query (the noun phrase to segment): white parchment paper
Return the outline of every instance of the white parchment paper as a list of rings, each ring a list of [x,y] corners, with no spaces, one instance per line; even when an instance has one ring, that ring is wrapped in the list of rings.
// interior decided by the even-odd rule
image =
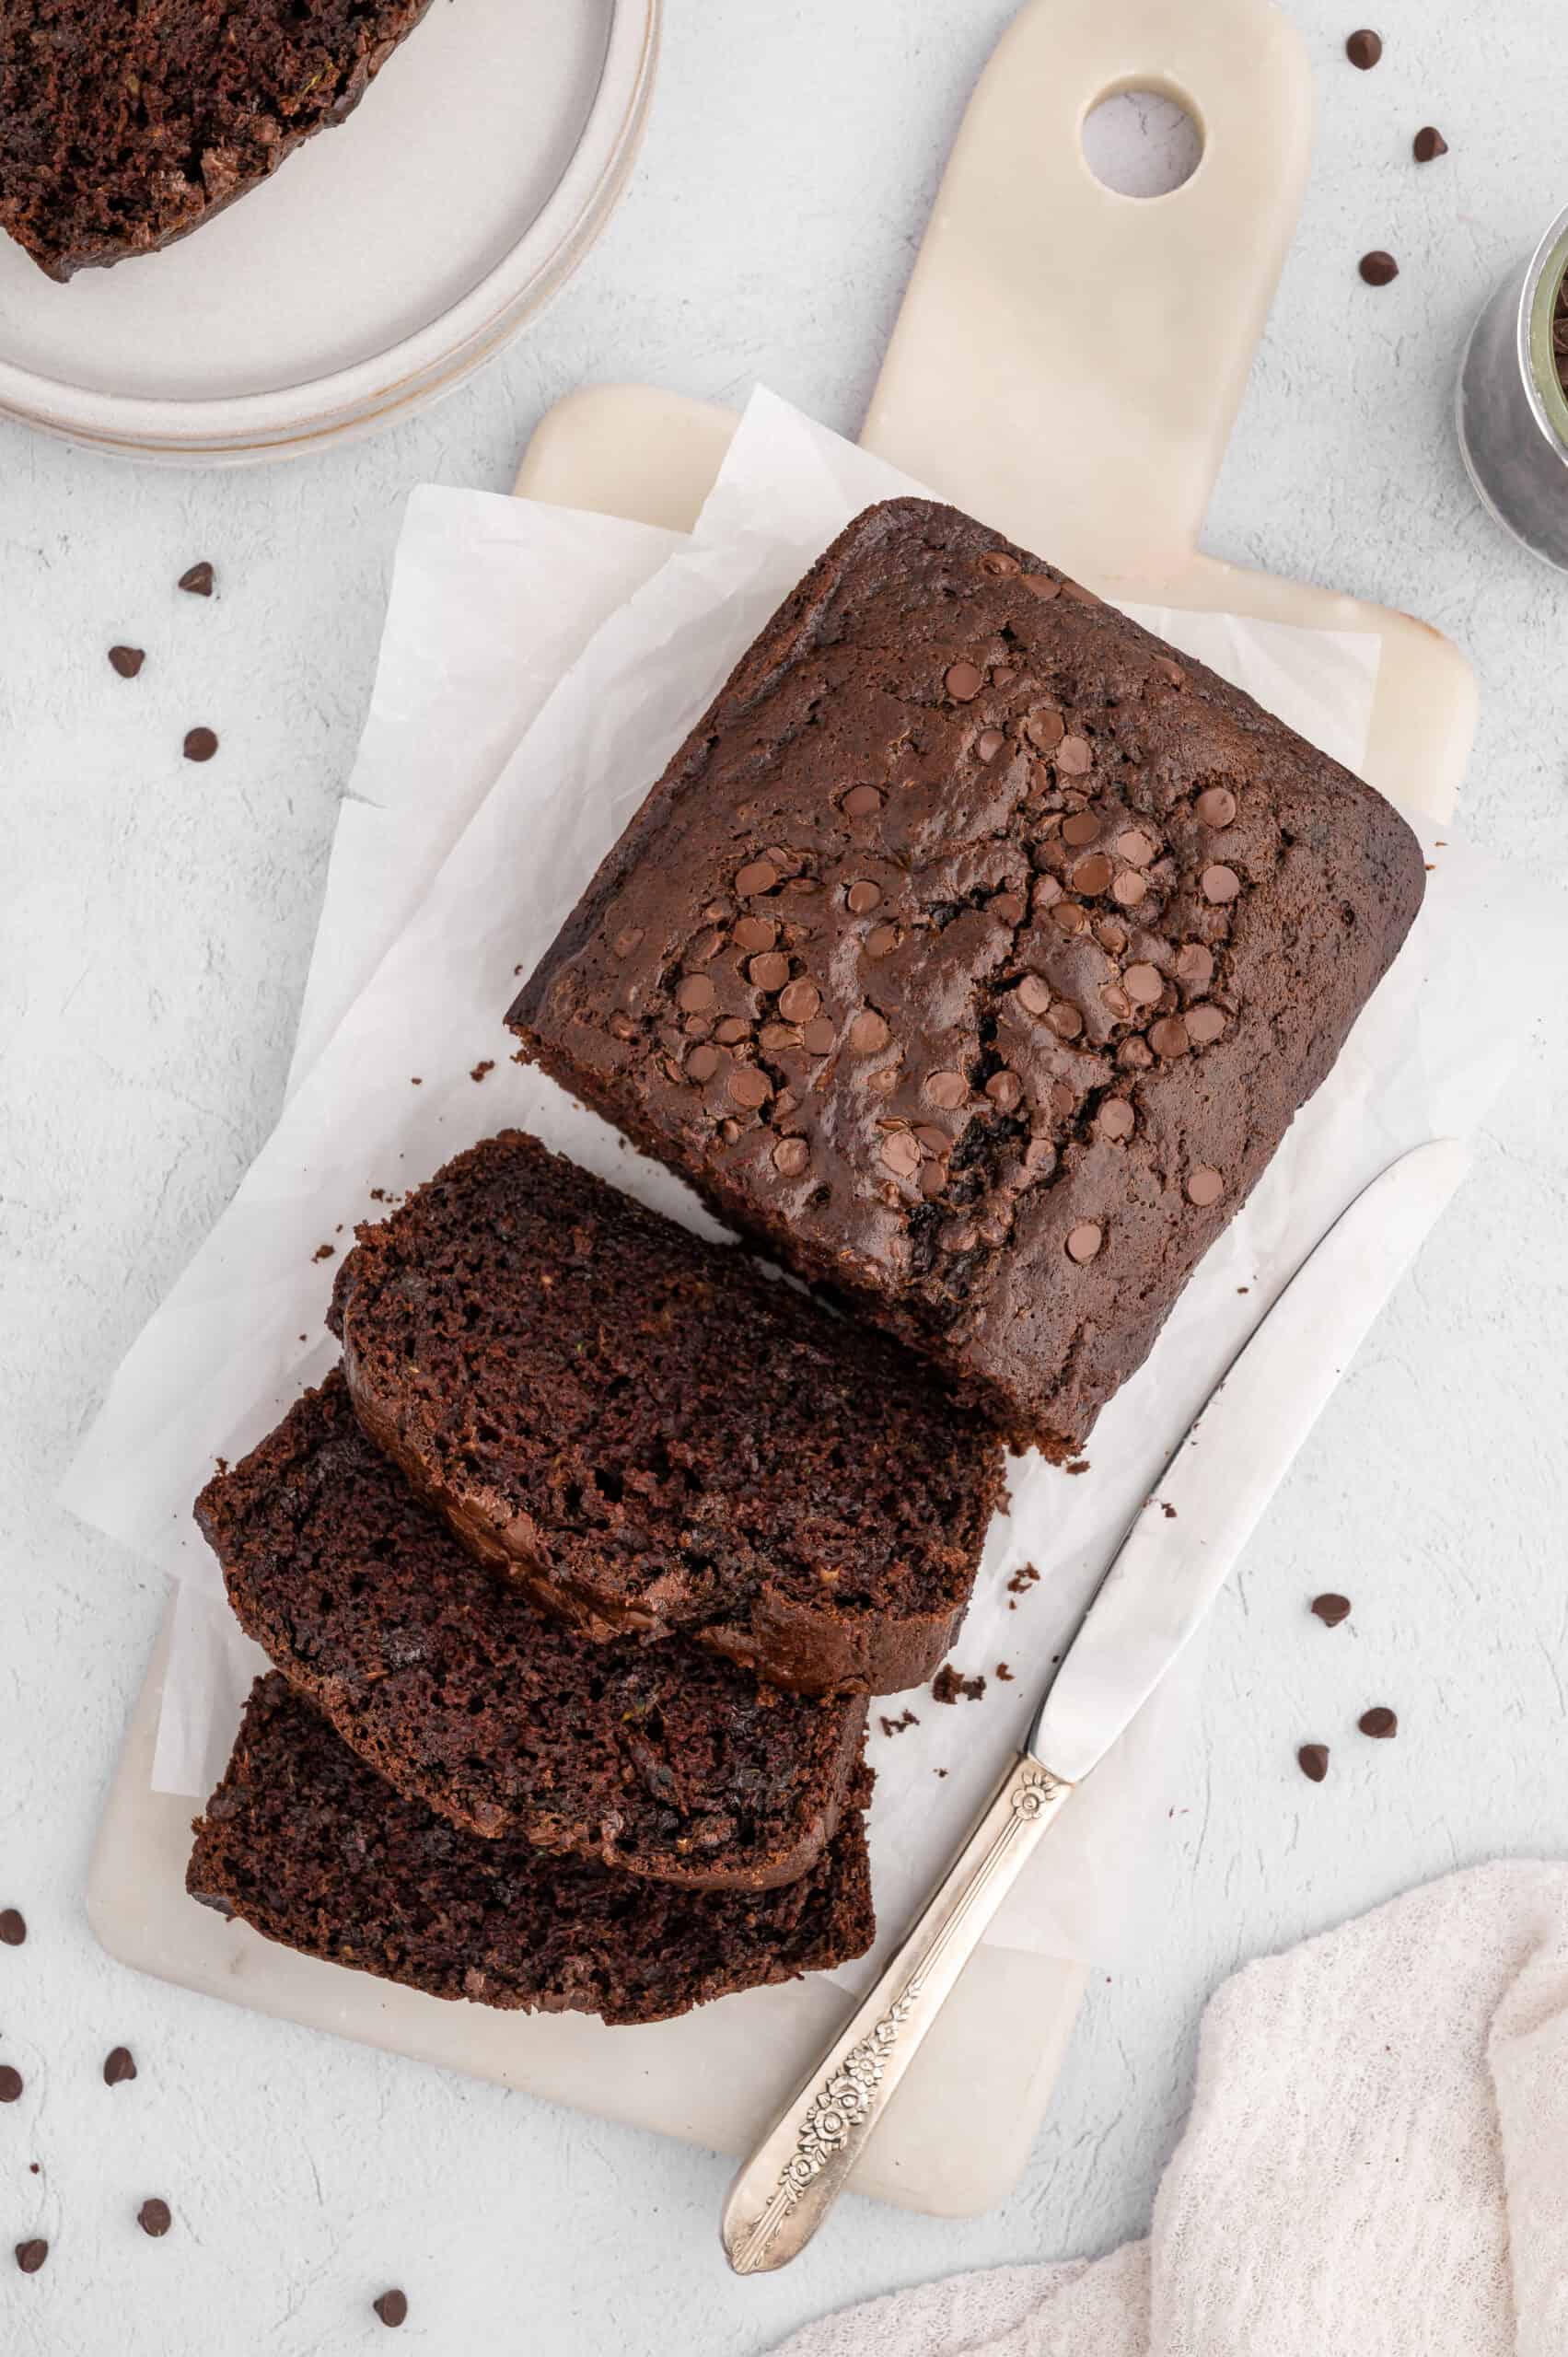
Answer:
[[[240,1456],[336,1355],[321,1323],[337,1260],[378,1189],[401,1192],[476,1137],[514,1122],[695,1228],[718,1232],[687,1189],[537,1074],[511,1064],[503,1010],[660,769],[759,627],[810,561],[861,506],[916,486],[764,392],[757,394],[691,539],[481,494],[424,491],[410,504],[371,715],[339,841],[288,1100],[277,1128],[224,1216],[126,1358],[67,1478],[65,1503],[183,1583],[156,1772],[159,1788],[204,1794],[221,1771],[256,1655],[228,1623],[216,1569],[191,1524],[190,1504],[217,1456]],[[873,1707],[873,1868],[885,1939],[895,1935],[971,1817],[1028,1719],[1032,1691],[1140,1500],[1260,1313],[1345,1202],[1389,1159],[1429,1136],[1469,1131],[1506,1076],[1543,992],[1563,987],[1557,907],[1523,879],[1451,842],[1431,846],[1428,901],[1402,955],[1253,1197],[1197,1271],[1147,1364],[1102,1415],[1079,1477],[1025,1457],[1012,1467],[1012,1512],[995,1524],[956,1664],[988,1681],[983,1700],[939,1706],[925,1690]],[[1138,1848],[1165,1805],[1166,1769],[1202,1654],[1195,1648],[1073,1805],[996,1928],[1003,1942],[1063,1954],[1114,1958]],[[1137,618],[1241,685],[1353,769],[1361,761],[1376,681],[1376,639],[1140,608]],[[918,1723],[885,1736],[876,1724],[909,1708]],[[1042,1575],[1020,1593],[1008,1579],[1026,1562]]]

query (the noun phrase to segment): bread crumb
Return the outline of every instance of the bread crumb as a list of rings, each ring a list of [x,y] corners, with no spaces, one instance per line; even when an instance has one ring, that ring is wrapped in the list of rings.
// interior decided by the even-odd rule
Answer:
[[[879,1715],[879,1725],[884,1736],[891,1736],[920,1722],[914,1713],[906,1708],[899,1719],[892,1719],[885,1715]]]
[[[323,1242],[317,1248],[312,1257],[314,1261],[319,1262],[334,1257],[336,1248],[330,1242]]]
[[[955,1704],[959,1698],[974,1701],[982,1699],[987,1682],[982,1676],[967,1678],[949,1662],[938,1672],[931,1689],[935,1700],[945,1704]]]
[[[1090,1469],[1090,1461],[1086,1457],[1066,1463],[1064,1469],[1068,1475],[1080,1475],[1087,1472]]]
[[[494,1070],[494,1059],[486,1059],[480,1062],[470,1070],[470,1076],[474,1083],[482,1083],[488,1074]]]
[[[1006,1584],[1008,1592],[1014,1595],[1022,1595],[1040,1581],[1040,1573],[1031,1563],[1026,1563],[1016,1570]]]
[[[994,1674],[1000,1682],[1013,1682],[1014,1675],[1006,1662],[997,1662]]]

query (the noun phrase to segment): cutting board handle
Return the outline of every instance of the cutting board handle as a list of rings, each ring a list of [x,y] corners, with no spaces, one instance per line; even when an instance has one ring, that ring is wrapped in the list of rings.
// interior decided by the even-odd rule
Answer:
[[[1306,52],[1292,27],[1267,0],[1029,0],[993,52],[965,115],[865,424],[863,443],[947,497],[1102,586],[1171,571],[1191,553],[1297,216],[1311,149],[1312,89]],[[1202,158],[1183,187],[1151,201],[1121,196],[1095,179],[1082,153],[1082,122],[1104,97],[1151,88],[1184,106],[1203,133]]]

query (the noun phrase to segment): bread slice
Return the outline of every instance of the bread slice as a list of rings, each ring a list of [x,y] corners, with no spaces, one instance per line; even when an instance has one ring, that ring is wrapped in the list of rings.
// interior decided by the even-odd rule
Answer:
[[[117,0],[8,0],[0,9],[0,223],[51,277],[65,282],[79,269],[150,252],[187,234],[262,181],[307,138],[349,116],[379,70],[425,13],[425,0],[225,0],[225,5],[137,6]]]
[[[870,1772],[858,1770],[850,1805],[830,1848],[807,1877],[772,1892],[696,1892],[636,1881],[582,1860],[548,1858],[523,1840],[480,1840],[383,1784],[276,1672],[256,1681],[224,1780],[198,1820],[186,1884],[192,1896],[291,1948],[437,1995],[515,2010],[595,2013],[612,2025],[658,2021],[738,1991],[832,1967],[865,1952],[875,1931],[863,1818]]]
[[[741,1671],[682,1643],[595,1645],[549,1617],[471,1560],[358,1428],[340,1375],[297,1401],[280,1427],[237,1469],[220,1472],[201,1495],[196,1518],[217,1555],[240,1623],[355,1750],[398,1789],[480,1837],[506,1838],[691,1887],[771,1888],[804,1875],[832,1837],[861,1747],[865,1704],[812,1701],[765,1690]]]
[[[796,1690],[892,1692],[924,1681],[951,1649],[970,1597],[988,1521],[1002,1494],[1002,1450],[988,1426],[953,1402],[913,1356],[765,1276],[738,1251],[703,1241],[515,1132],[460,1155],[384,1225],[366,1227],[340,1273],[332,1317],[359,1422],[447,1517],[470,1550],[508,1571],[543,1604],[594,1635],[681,1632]]]

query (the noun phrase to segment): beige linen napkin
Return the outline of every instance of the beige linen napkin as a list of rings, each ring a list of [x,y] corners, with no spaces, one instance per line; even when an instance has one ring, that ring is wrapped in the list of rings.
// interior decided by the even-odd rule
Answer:
[[[1243,1968],[1212,2000],[1203,2021],[1192,2114],[1156,2196],[1150,2236],[1097,2261],[960,2277],[851,2310],[793,2338],[777,2357],[1564,2357],[1568,2350],[1568,1866],[1503,1862],[1447,1876],[1295,1949]]]

